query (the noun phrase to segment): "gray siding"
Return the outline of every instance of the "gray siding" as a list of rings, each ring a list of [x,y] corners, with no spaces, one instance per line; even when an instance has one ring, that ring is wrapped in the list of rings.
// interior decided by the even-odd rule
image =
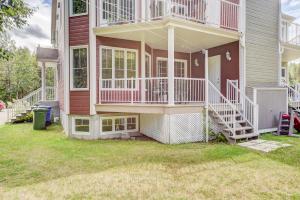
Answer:
[[[247,0],[246,3],[246,85],[251,86],[256,86],[277,85],[278,81],[279,57],[279,19],[280,7],[279,0]]]

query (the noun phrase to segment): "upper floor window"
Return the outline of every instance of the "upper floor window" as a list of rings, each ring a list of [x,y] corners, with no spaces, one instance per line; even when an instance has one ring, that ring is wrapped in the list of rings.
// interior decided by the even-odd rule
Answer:
[[[102,9],[101,20],[100,20],[102,24],[111,24],[116,23],[131,22],[135,20],[135,0],[102,0]]]
[[[72,66],[71,75],[71,89],[77,90],[88,89],[88,51],[87,47],[83,46],[81,47],[72,47],[71,50],[71,68]]]
[[[71,16],[86,15],[88,12],[88,0],[71,0],[70,5]]]

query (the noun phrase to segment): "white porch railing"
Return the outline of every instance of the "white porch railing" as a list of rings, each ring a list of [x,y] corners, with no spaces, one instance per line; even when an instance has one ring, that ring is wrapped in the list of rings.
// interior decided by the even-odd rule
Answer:
[[[287,21],[283,20],[282,19],[282,23],[281,38],[282,42],[288,43],[294,45],[300,45],[300,25],[295,23],[291,23]]]
[[[237,80],[227,80],[227,97],[232,104],[234,104],[242,118],[248,122],[255,130],[256,131],[258,131],[258,105],[256,104],[244,94],[240,91]]]
[[[99,102],[103,104],[108,103],[114,104],[115,103],[132,103],[167,104],[169,99],[168,92],[168,78],[166,77],[164,78],[143,78],[121,79],[108,79],[100,81]],[[174,103],[204,103],[205,80],[203,79],[177,78],[174,78]]]
[[[7,107],[7,120],[8,122],[19,114],[26,112],[26,110],[31,109],[31,107],[40,102],[41,100],[42,102],[42,89],[40,88],[36,90],[27,95],[21,99],[19,99],[17,100]],[[48,101],[52,101],[56,100],[56,89],[52,87],[47,87],[46,90],[46,100]]]
[[[237,31],[239,29],[240,5],[226,0],[151,0],[146,0],[143,2],[139,0],[124,0],[120,1],[110,0],[99,0],[100,9],[98,11],[100,18],[100,26],[106,26],[127,23],[133,23],[141,21],[148,21],[161,19],[168,16],[176,17],[200,23],[217,25],[221,28],[223,28]],[[208,18],[218,20],[213,22],[208,20]],[[145,10],[142,10],[143,6],[140,5],[145,3]],[[142,13],[146,13],[143,16]]]

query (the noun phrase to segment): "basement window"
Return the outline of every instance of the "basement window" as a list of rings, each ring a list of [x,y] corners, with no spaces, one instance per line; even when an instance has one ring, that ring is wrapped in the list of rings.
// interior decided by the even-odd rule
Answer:
[[[77,119],[77,117],[73,119],[73,130],[74,128],[73,133],[76,134],[89,134],[90,130],[90,122],[89,118],[82,117],[78,117]]]
[[[70,12],[71,16],[75,16],[86,15],[88,10],[88,0],[71,0],[70,3]]]
[[[115,116],[105,117],[101,117],[101,129],[102,133],[118,133],[137,132],[138,130],[138,116],[134,115],[135,116]]]

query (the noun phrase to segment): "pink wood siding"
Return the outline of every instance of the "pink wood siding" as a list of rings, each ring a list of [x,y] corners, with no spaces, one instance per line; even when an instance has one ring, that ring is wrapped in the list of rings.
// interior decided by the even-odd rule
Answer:
[[[83,15],[85,16],[81,16],[71,17],[69,19],[69,38],[70,46],[83,45],[85,45],[89,43],[89,19],[88,15]]]
[[[89,95],[90,97],[90,92],[88,91],[71,91],[70,94],[70,113],[73,114],[85,115],[89,115],[90,111],[90,100]]]
[[[221,55],[221,91],[225,96],[226,92],[226,80],[229,79],[234,80],[239,79],[239,41],[235,42],[216,47],[209,49],[209,57],[215,56],[217,55]],[[204,78],[204,56],[201,52],[197,52],[192,54],[192,70],[191,68],[193,78]],[[232,61],[227,61],[226,57],[226,53],[228,50],[231,54]],[[198,67],[194,65],[194,61],[196,58],[199,60],[199,64],[200,66]]]
[[[69,42],[70,46],[84,45],[88,45],[89,43],[89,19],[88,14],[84,16],[70,17],[69,20]],[[87,91],[70,91],[70,113],[73,114],[84,115],[88,115],[90,112],[90,92],[89,90]],[[72,73],[71,68],[70,66],[70,73]]]

